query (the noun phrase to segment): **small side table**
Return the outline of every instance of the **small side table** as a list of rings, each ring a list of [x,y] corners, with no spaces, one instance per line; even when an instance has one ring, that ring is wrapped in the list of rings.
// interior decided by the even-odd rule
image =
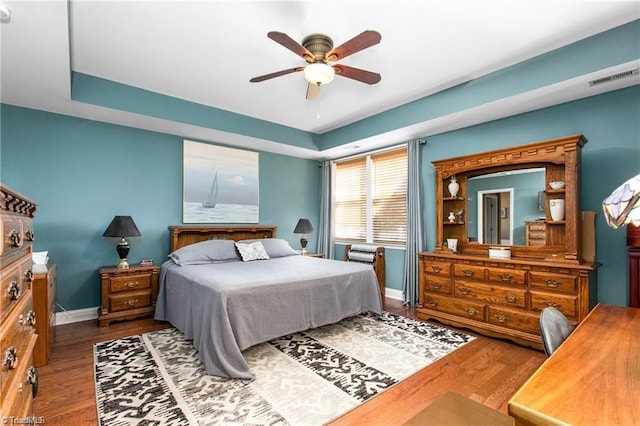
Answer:
[[[47,365],[51,355],[55,338],[55,323],[56,301],[57,277],[57,269],[56,264],[48,264],[44,272],[34,273],[32,283],[33,309],[36,315],[36,333],[38,336],[33,354],[33,362],[36,367]]]
[[[132,319],[154,314],[158,290],[158,266],[147,266],[131,265],[129,269],[120,269],[114,266],[98,268],[101,279],[101,306],[99,314],[99,327],[108,326],[111,321]]]

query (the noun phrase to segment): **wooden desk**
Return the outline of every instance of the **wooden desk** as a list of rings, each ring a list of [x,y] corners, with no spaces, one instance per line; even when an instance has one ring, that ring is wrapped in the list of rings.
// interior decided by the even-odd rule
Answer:
[[[549,357],[508,403],[508,413],[516,419],[516,425],[634,425],[640,424],[640,410],[638,406],[640,399],[640,309],[599,304],[593,310],[553,355]]]

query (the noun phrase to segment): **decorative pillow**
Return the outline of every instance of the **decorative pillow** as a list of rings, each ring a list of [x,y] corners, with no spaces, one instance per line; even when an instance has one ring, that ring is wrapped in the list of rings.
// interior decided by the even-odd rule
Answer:
[[[209,240],[196,243],[185,246],[169,254],[169,258],[179,265],[202,264],[238,260],[240,260],[233,240],[226,240],[220,239],[218,240]]]
[[[264,239],[243,240],[238,242],[244,243],[261,242],[267,254],[271,258],[275,258],[295,255],[299,255],[299,252],[295,251],[289,244],[286,240],[282,239],[272,238],[262,238]]]
[[[243,261],[250,261],[264,259],[269,259],[269,255],[267,254],[263,245],[260,241],[250,243],[246,243],[236,242],[235,245],[237,248]]]

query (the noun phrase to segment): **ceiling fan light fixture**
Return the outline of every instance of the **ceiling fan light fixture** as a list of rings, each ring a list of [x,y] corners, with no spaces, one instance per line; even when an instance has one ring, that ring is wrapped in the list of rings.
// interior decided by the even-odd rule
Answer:
[[[324,63],[319,62],[307,65],[304,70],[304,75],[306,80],[310,83],[318,85],[324,85],[330,83],[333,79],[335,75],[335,69],[329,65]]]

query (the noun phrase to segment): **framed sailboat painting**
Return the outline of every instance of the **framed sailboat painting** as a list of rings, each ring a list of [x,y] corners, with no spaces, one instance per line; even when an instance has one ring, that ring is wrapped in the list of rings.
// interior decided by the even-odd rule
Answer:
[[[183,223],[259,223],[259,154],[255,152],[184,140],[183,145]]]

